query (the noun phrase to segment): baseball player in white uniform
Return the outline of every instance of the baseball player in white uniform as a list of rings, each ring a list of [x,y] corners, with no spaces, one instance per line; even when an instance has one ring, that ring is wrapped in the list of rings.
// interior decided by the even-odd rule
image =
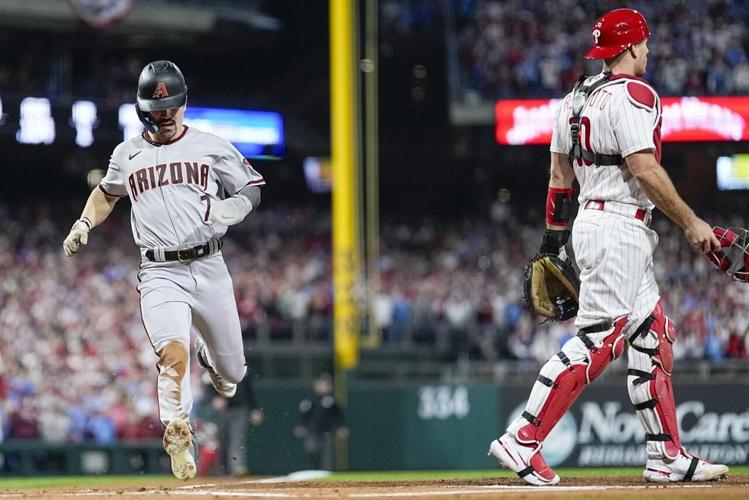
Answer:
[[[189,380],[190,326],[196,327],[198,335],[195,343],[198,361],[206,368],[218,393],[227,397],[233,396],[246,371],[243,343],[231,278],[221,255],[222,239],[229,225],[240,223],[260,203],[260,188],[264,181],[237,149],[226,140],[183,124],[187,90],[182,72],[170,61],[155,61],[145,66],[139,78],[136,110],[146,129],[143,134],[119,144],[113,151],[106,176],[92,192],[79,219],[74,224],[63,245],[66,255],[71,256],[87,243],[89,231],[105,220],[120,197],[129,196],[132,205],[131,216],[132,232],[142,257],[138,279],[143,323],[158,359],[157,388],[160,418],[165,425],[164,446],[171,459],[173,474],[184,481],[196,474],[195,456],[196,445],[189,419],[193,401]]]
[[[656,482],[716,480],[727,475],[728,467],[709,463],[687,453],[681,445],[671,380],[672,347],[677,331],[663,310],[653,270],[653,253],[659,238],[649,226],[654,205],[681,227],[691,244],[706,254],[721,247],[710,226],[693,212],[680,197],[660,162],[661,105],[658,94],[641,76],[645,74],[650,33],[645,18],[633,9],[617,9],[602,16],[592,27],[593,45],[585,58],[604,60],[603,73],[587,78],[583,77],[561,103],[556,119],[551,146],[551,175],[547,194],[546,224],[540,253],[558,253],[571,234],[567,229],[571,213],[574,180],[579,181],[579,210],[572,229],[572,246],[580,274],[579,311],[574,325],[580,332],[543,366],[531,392],[525,411],[490,446],[490,453],[532,485],[554,485],[560,478],[545,462],[541,453],[544,440],[589,382],[595,379],[613,359],[620,357],[628,340],[628,393],[645,431],[647,456],[644,479]]]

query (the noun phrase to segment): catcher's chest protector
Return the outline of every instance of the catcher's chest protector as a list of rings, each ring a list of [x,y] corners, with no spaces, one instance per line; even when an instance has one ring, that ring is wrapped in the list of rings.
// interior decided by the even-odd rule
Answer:
[[[621,165],[623,161],[622,155],[613,155],[599,154],[583,149],[580,140],[579,136],[581,117],[582,112],[590,96],[599,88],[610,81],[611,72],[604,72],[593,77],[581,76],[573,89],[572,106],[572,116],[570,122],[572,145],[569,155],[570,162],[573,164],[581,158],[598,166],[613,165]]]

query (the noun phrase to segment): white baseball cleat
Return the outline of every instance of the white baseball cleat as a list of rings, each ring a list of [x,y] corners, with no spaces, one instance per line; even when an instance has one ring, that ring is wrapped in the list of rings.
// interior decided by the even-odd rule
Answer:
[[[528,483],[532,485],[541,486],[554,485],[560,482],[560,478],[546,463],[540,452],[543,444],[527,445],[520,444],[509,432],[491,442],[488,454],[497,458],[502,465],[512,470]]]
[[[233,397],[236,393],[237,389],[237,384],[231,383],[227,381],[217,373],[213,367],[207,347],[205,342],[200,335],[197,335],[195,341],[195,347],[198,362],[209,374],[212,385],[218,394],[224,397],[229,398]]]
[[[181,418],[175,418],[170,421],[165,430],[163,438],[163,445],[171,460],[172,471],[175,477],[181,480],[187,481],[195,476],[197,470],[195,460],[191,452],[191,447],[193,450],[193,437],[190,426],[187,421]]]
[[[722,479],[726,477],[729,469],[726,465],[718,464],[712,464],[691,455],[682,450],[680,456],[673,460],[667,459],[649,459],[643,472],[643,475],[646,481],[663,483],[672,482],[690,481],[694,482],[711,481]]]

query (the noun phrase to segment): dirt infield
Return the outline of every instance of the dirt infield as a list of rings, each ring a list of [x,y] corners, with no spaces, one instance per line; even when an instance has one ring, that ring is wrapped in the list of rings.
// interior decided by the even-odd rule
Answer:
[[[517,479],[496,478],[465,480],[336,482],[327,481],[266,483],[257,480],[204,482],[196,481],[192,484],[177,486],[146,486],[140,487],[70,488],[12,490],[0,491],[0,499],[12,498],[57,500],[84,497],[88,499],[146,498],[192,500],[211,498],[294,498],[317,499],[342,498],[363,499],[432,498],[449,499],[453,498],[490,500],[508,497],[519,498],[599,498],[749,498],[749,475],[735,475],[721,481],[712,483],[680,483],[663,486],[649,485],[639,478],[625,477],[598,478],[582,477],[565,477],[559,486],[541,488],[529,486]]]

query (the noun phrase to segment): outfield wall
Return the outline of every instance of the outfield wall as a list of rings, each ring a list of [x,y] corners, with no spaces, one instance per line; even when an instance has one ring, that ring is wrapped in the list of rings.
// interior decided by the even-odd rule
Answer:
[[[530,387],[502,387],[491,384],[396,384],[351,381],[346,419],[351,431],[347,450],[337,458],[343,467],[353,470],[481,469],[495,468],[496,462],[486,454],[489,442],[502,432],[508,421],[522,409]],[[639,466],[645,463],[644,433],[630,405],[623,382],[618,385],[594,384],[587,389],[550,436],[544,447],[544,455],[551,466]],[[684,446],[708,460],[730,464],[749,464],[749,385],[735,382],[719,384],[677,384],[675,389],[679,404],[677,410]],[[18,441],[0,443],[0,475],[168,473],[168,462],[159,442],[131,443],[113,447],[78,445],[49,446],[39,442]],[[296,384],[257,384],[256,393],[267,415],[264,424],[252,430],[246,449],[252,474],[278,474],[310,468],[299,440],[292,434],[299,417],[299,403],[308,392],[308,386]]]
[[[347,466],[353,470],[442,469],[467,469],[490,468],[496,464],[485,453],[491,440],[502,432],[509,420],[522,411],[530,387],[499,387],[489,384],[427,385],[378,385],[352,384],[347,417],[351,431]],[[545,445],[544,454],[551,466],[639,466],[645,463],[644,432],[629,401],[626,385],[595,384],[587,389],[550,436]],[[675,390],[679,403],[677,409],[684,447],[709,460],[731,464],[749,464],[749,385],[734,383],[718,384],[677,384]],[[301,450],[301,444],[290,434],[299,412],[295,404],[304,392],[262,388],[257,391],[268,415],[267,423],[253,432],[249,446],[252,467],[257,472],[281,472],[308,467]]]

